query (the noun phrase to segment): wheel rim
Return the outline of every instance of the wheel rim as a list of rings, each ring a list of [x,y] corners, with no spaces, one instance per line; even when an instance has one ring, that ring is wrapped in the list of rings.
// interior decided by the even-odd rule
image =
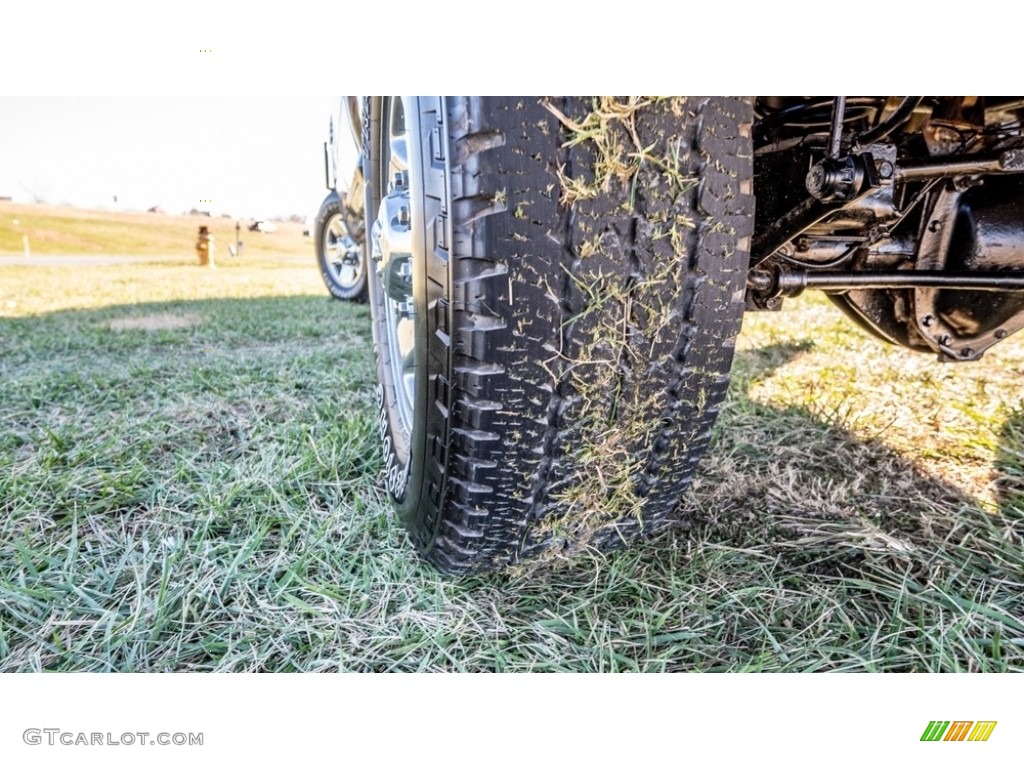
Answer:
[[[331,215],[324,229],[324,243],[325,264],[333,281],[344,290],[355,289],[363,278],[363,268],[362,250],[351,234],[342,216],[336,213]]]
[[[420,171],[409,163],[409,132],[405,115],[410,114],[402,97],[391,97],[383,114],[381,140],[381,186],[386,192],[379,201],[379,213],[373,225],[372,238],[372,252],[383,293],[384,321],[389,350],[388,360],[399,417],[408,435],[413,432],[416,382],[416,338],[412,280],[414,253],[412,230],[413,217],[419,214],[419,201],[410,198],[410,188],[422,188],[421,180],[412,176]]]

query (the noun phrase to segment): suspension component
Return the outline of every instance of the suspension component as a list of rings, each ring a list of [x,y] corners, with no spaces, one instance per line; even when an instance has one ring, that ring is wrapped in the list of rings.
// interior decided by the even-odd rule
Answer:
[[[876,171],[874,158],[869,152],[858,155],[850,155],[843,158],[827,158],[815,164],[808,173],[805,182],[808,193],[817,200],[823,203],[844,202],[852,200],[864,190],[879,186],[879,178]]]
[[[807,289],[817,289],[825,291],[841,291],[875,289],[914,288],[940,288],[946,290],[975,291],[1024,291],[1024,273],[986,272],[953,273],[941,271],[909,270],[864,273],[771,269],[758,269],[750,272],[747,279],[748,288],[752,291],[770,296],[795,297]]]
[[[917,181],[947,177],[1005,173],[1003,174],[1024,172],[1024,150],[1014,149],[1002,152],[998,157],[990,159],[973,158],[969,160],[962,160],[914,166],[897,166],[896,171],[896,180],[902,182]]]

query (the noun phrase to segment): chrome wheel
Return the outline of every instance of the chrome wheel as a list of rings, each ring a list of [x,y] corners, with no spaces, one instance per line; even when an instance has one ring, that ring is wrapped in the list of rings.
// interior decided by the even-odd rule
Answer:
[[[334,213],[325,224],[323,234],[324,266],[329,270],[331,279],[344,291],[353,290],[358,286],[363,278],[363,265],[362,250],[359,243],[352,237],[341,213]]]
[[[374,264],[383,293],[384,324],[389,352],[388,361],[399,417],[407,434],[412,434],[414,423],[414,405],[416,389],[416,332],[413,293],[413,266],[422,256],[414,246],[413,224],[421,214],[419,201],[411,198],[410,187],[421,188],[421,180],[409,175],[419,173],[417,163],[410,163],[407,115],[414,116],[414,110],[407,109],[404,97],[390,97],[383,112],[381,135],[382,161],[380,171],[382,186],[386,191],[379,202],[379,213],[372,227],[371,241]]]

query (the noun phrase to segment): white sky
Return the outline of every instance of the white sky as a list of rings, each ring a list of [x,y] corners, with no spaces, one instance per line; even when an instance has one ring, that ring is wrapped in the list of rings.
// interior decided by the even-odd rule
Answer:
[[[254,84],[227,92],[218,88],[218,95],[153,97],[72,96],[0,97],[0,194],[27,203],[38,197],[48,203],[142,209],[157,205],[174,214],[194,207],[240,216],[311,215],[327,193],[324,186],[323,142],[327,139],[329,118],[337,113],[339,98],[278,94]]]
[[[993,45],[980,35],[960,44],[958,60],[973,66],[938,68],[920,67],[920,49],[901,40],[945,40],[948,22],[943,15],[921,15],[916,6],[886,8],[886,43],[849,66],[834,66],[796,38],[764,35],[788,11],[817,29],[831,29],[848,22],[845,6],[798,0],[746,8],[742,14],[722,3],[687,4],[684,23],[656,3],[635,3],[612,14],[582,10],[580,4],[527,0],[486,20],[470,0],[399,4],[382,15],[381,5],[294,0],[268,13],[238,4],[187,0],[147,5],[128,0],[54,1],[8,4],[0,22],[5,34],[0,50],[0,116],[0,196],[110,207],[116,194],[121,206],[144,208],[157,204],[172,212],[200,206],[242,217],[315,212],[324,196],[322,145],[338,91],[427,93],[636,92],[772,92],[781,93],[1006,91],[1018,69],[1014,45]]]

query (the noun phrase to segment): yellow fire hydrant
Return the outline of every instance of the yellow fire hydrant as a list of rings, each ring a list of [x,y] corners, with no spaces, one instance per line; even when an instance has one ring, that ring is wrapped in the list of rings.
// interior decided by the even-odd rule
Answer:
[[[200,266],[215,266],[214,255],[214,236],[210,234],[208,226],[202,224],[199,229],[196,245],[196,250],[198,257]]]

